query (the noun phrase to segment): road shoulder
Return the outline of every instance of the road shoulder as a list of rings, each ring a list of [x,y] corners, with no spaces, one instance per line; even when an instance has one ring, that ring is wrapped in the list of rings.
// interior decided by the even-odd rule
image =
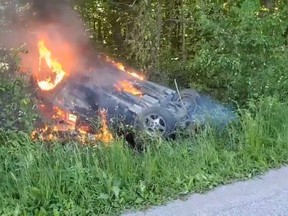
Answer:
[[[276,170],[272,170],[263,175],[247,181],[239,182],[219,187],[212,191],[208,192],[205,194],[193,194],[186,201],[176,200],[162,206],[158,206],[143,212],[133,212],[124,214],[123,216],[171,216],[177,215],[181,216],[202,215],[230,215],[228,214],[243,215],[238,212],[247,213],[251,213],[248,208],[251,203],[255,205],[253,209],[257,211],[257,204],[262,209],[261,204],[266,201],[272,203],[271,205],[274,205],[272,201],[283,196],[284,200],[288,195],[288,167],[283,167]],[[288,210],[288,202],[282,204],[287,206],[287,212]],[[248,212],[244,212],[246,205]],[[274,207],[270,205],[270,209]],[[285,192],[286,194],[280,194]],[[281,206],[279,206],[280,210]]]

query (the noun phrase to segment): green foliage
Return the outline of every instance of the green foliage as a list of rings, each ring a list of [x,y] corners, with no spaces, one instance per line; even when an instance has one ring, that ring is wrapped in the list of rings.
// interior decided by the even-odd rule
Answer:
[[[12,52],[8,52],[2,53],[2,58],[0,58],[0,73],[1,77],[0,86],[0,114],[1,130],[18,131],[20,130],[28,132],[33,129],[33,122],[36,117],[35,112],[33,106],[34,102],[31,96],[31,93],[28,93],[29,82],[27,74],[22,74],[18,72],[17,59],[13,53],[19,52],[15,50]]]
[[[82,16],[86,23],[87,27],[90,32],[90,37],[95,46],[101,51],[103,50],[118,57],[122,57],[129,52],[123,44],[128,31],[130,25],[133,20],[130,19],[135,11],[131,10],[130,6],[133,6],[133,2],[129,3],[124,3],[113,1],[84,0],[76,0],[75,3],[75,8]]]
[[[104,46],[112,53],[129,61],[136,67],[144,69],[150,78],[158,82],[169,82],[173,85],[173,80],[177,78],[178,84],[184,87],[190,86],[209,93],[223,100],[233,99],[241,103],[250,98],[279,94],[283,96],[287,96],[287,76],[285,72],[288,63],[287,58],[288,14],[287,1],[256,0],[218,1],[203,0],[183,1],[126,1],[125,3],[93,0],[88,1],[78,1],[77,8],[83,15],[96,41]],[[117,22],[111,21],[111,16],[116,16]],[[101,32],[101,40],[97,39]],[[112,37],[117,33],[118,37]]]
[[[215,7],[213,13],[207,11],[207,6],[200,9],[199,15],[199,23],[201,26],[201,32],[204,37],[200,40],[201,46],[190,66],[202,76],[202,84],[217,91],[217,93],[222,95],[222,98],[232,98],[242,102],[248,98],[258,97],[262,95],[277,95],[286,96],[288,91],[287,76],[284,69],[288,67],[287,37],[286,32],[288,28],[287,21],[287,9],[282,8],[272,13],[261,12],[260,8],[261,6],[258,1],[244,1],[238,5],[232,3],[227,5],[225,10],[220,8],[215,12]]]
[[[256,101],[250,101],[246,110],[241,110],[241,117],[239,121],[220,133],[208,128],[199,135],[175,142],[157,141],[151,143],[143,153],[134,152],[121,140],[117,140],[108,147],[100,146],[93,148],[85,146],[80,147],[75,143],[67,143],[64,147],[56,143],[50,147],[42,143],[32,143],[26,135],[20,134],[12,134],[4,138],[3,142],[0,148],[0,195],[1,215],[92,215],[111,215],[129,208],[140,208],[153,204],[159,204],[170,199],[193,192],[202,192],[221,184],[229,183],[237,179],[246,179],[287,162],[288,149],[287,144],[288,111],[287,104],[280,102],[274,98],[266,98]]]

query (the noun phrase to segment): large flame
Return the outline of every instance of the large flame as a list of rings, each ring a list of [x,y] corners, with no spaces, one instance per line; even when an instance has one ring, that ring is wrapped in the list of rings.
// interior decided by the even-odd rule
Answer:
[[[46,47],[45,43],[42,39],[38,44],[39,56],[40,54],[39,61],[39,73],[43,72],[42,69],[42,61],[43,59],[46,63],[46,64],[52,73],[52,75],[50,72],[50,76],[45,74],[46,76],[45,80],[41,80],[37,79],[38,86],[42,89],[41,90],[47,91],[51,90],[57,86],[63,79],[65,77],[66,73],[62,68],[62,66],[57,60],[53,58],[51,51]]]
[[[132,83],[126,80],[122,80],[124,81],[119,81],[116,85],[115,83],[115,88],[119,91],[123,91],[129,93],[133,95],[141,96],[142,94],[142,92],[138,89],[134,87]]]
[[[38,43],[39,61],[35,62],[33,71],[38,85],[42,91],[49,91],[53,89],[63,81],[74,69],[77,65],[75,61],[76,56],[74,50],[69,48],[71,47],[64,42],[56,44],[49,39],[49,37],[39,36],[40,39]],[[101,127],[98,132],[92,132],[90,125],[79,125],[75,123],[78,122],[78,117],[70,112],[67,112],[58,107],[53,107],[50,111],[49,118],[54,121],[52,125],[46,125],[41,128],[37,128],[31,135],[33,139],[40,139],[46,141],[55,141],[60,140],[64,135],[68,134],[68,137],[72,137],[83,143],[91,143],[91,141],[96,140],[106,143],[110,142],[114,139],[112,134],[109,129],[107,121],[107,110],[100,110],[99,114],[101,119]],[[139,96],[142,95],[141,91],[134,86],[133,83],[127,80],[122,80],[113,85],[117,90]],[[128,69],[121,63],[110,60],[107,56],[107,61],[122,71],[125,72],[138,79],[142,80],[145,78],[133,70]],[[43,104],[41,108],[46,108]]]

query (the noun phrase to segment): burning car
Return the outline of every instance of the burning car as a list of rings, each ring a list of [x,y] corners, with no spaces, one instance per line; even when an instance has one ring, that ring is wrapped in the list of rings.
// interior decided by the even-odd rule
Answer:
[[[88,77],[82,77],[80,83],[79,80],[66,82],[63,86],[54,93],[44,94],[42,91],[39,95],[44,102],[52,107],[57,107],[64,111],[68,114],[65,118],[67,122],[72,121],[76,121],[76,116],[84,121],[88,118],[94,116],[99,110],[106,110],[108,121],[114,128],[121,124],[134,126],[134,127],[143,131],[152,136],[160,135],[166,137],[170,136],[175,131],[177,127],[186,128],[191,122],[191,114],[197,108],[196,100],[199,96],[196,91],[190,90],[181,91],[180,95],[175,91],[170,89],[148,81],[136,79],[134,77],[128,78],[114,85],[113,87],[109,86],[93,84],[93,80]],[[85,85],[81,85],[84,81]]]
[[[51,10],[52,4],[35,1],[31,4],[27,4],[25,16],[20,19],[20,25],[13,29],[14,33],[6,36],[7,44],[13,43],[17,44],[21,41],[27,45],[27,51],[21,58],[22,71],[32,71],[32,80],[36,87],[36,94],[40,102],[39,109],[42,113],[52,124],[48,126],[44,123],[44,127],[37,127],[32,136],[39,132],[45,140],[55,139],[53,133],[64,131],[80,134],[80,138],[91,135],[96,139],[108,142],[114,138],[109,129],[114,128],[118,131],[122,131],[129,127],[135,129],[137,133],[143,132],[153,137],[158,136],[169,137],[174,134],[177,129],[184,129],[191,125],[202,125],[207,123],[207,113],[218,122],[222,122],[227,117],[220,117],[219,113],[227,113],[221,105],[191,89],[181,90],[174,90],[146,80],[133,70],[128,69],[106,57],[97,59],[90,55],[92,51],[89,30],[79,18],[75,11],[65,4],[60,6],[59,10]],[[94,130],[90,121],[96,116],[100,117],[100,129]],[[12,37],[13,41],[9,42]]]
[[[114,129],[121,125],[132,126],[152,136],[158,135],[167,137],[174,133],[177,127],[185,128],[191,121],[190,116],[196,109],[196,100],[199,96],[197,92],[193,90],[185,90],[178,93],[171,89],[145,80],[134,72],[123,73],[124,67],[108,59],[102,59],[112,64],[105,64],[106,79],[109,79],[109,83],[98,82],[93,71],[88,72],[74,78],[73,76],[67,78],[65,72],[61,67],[59,63],[51,60],[50,53],[42,40],[39,45],[40,58],[45,60],[50,70],[54,71],[55,75],[53,82],[50,78],[43,81],[36,81],[39,88],[37,95],[47,107],[56,107],[64,112],[61,116],[64,121],[70,125],[86,121],[91,117],[95,116],[98,111],[106,110],[108,122]]]
[[[84,131],[86,135],[90,129],[89,120],[99,114],[102,118],[102,136],[106,130],[105,141],[111,140],[111,136],[108,132],[108,127],[116,129],[116,131],[131,127],[135,129],[137,133],[142,132],[152,137],[158,136],[169,137],[174,134],[177,129],[184,129],[191,125],[198,123],[205,123],[204,112],[205,108],[210,107],[207,102],[203,103],[203,98],[197,91],[190,89],[185,89],[181,91],[177,91],[146,80],[133,71],[128,70],[121,64],[115,62],[107,58],[102,59],[103,65],[96,68],[92,68],[83,73],[77,73],[77,76],[72,75],[68,75],[57,60],[53,59],[52,54],[43,41],[39,41],[38,45],[40,57],[39,62],[39,71],[44,60],[45,64],[45,70],[49,70],[51,75],[41,79],[34,77],[35,84],[38,86],[37,95],[38,99],[42,101],[43,106],[53,111],[52,116],[68,125],[69,129]],[[100,77],[105,72],[105,82]],[[54,130],[61,130],[59,127]],[[101,137],[98,133],[97,138]]]

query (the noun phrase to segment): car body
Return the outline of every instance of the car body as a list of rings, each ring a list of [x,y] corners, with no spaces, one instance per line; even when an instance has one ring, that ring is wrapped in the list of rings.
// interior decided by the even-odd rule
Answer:
[[[227,118],[228,110],[219,104],[217,104],[210,98],[199,94],[196,90],[190,89],[186,89],[179,91],[145,80],[137,78],[128,73],[124,73],[113,67],[105,67],[105,78],[98,76],[96,71],[69,77],[52,91],[46,92],[40,91],[38,95],[45,103],[51,107],[57,107],[65,111],[68,114],[64,121],[69,122],[73,116],[77,116],[78,122],[88,121],[88,119],[96,116],[99,111],[103,109],[107,111],[107,118],[110,126],[117,129],[122,128],[134,128],[138,132],[143,132],[151,136],[158,136],[169,137],[175,133],[177,129],[184,129],[191,125],[199,125],[207,123],[207,113],[211,114],[213,109],[212,120],[215,116],[219,116],[219,111],[226,116],[217,119],[218,122],[224,119],[229,120],[231,115]],[[124,89],[118,88],[116,84],[124,81],[140,93],[136,95]]]

